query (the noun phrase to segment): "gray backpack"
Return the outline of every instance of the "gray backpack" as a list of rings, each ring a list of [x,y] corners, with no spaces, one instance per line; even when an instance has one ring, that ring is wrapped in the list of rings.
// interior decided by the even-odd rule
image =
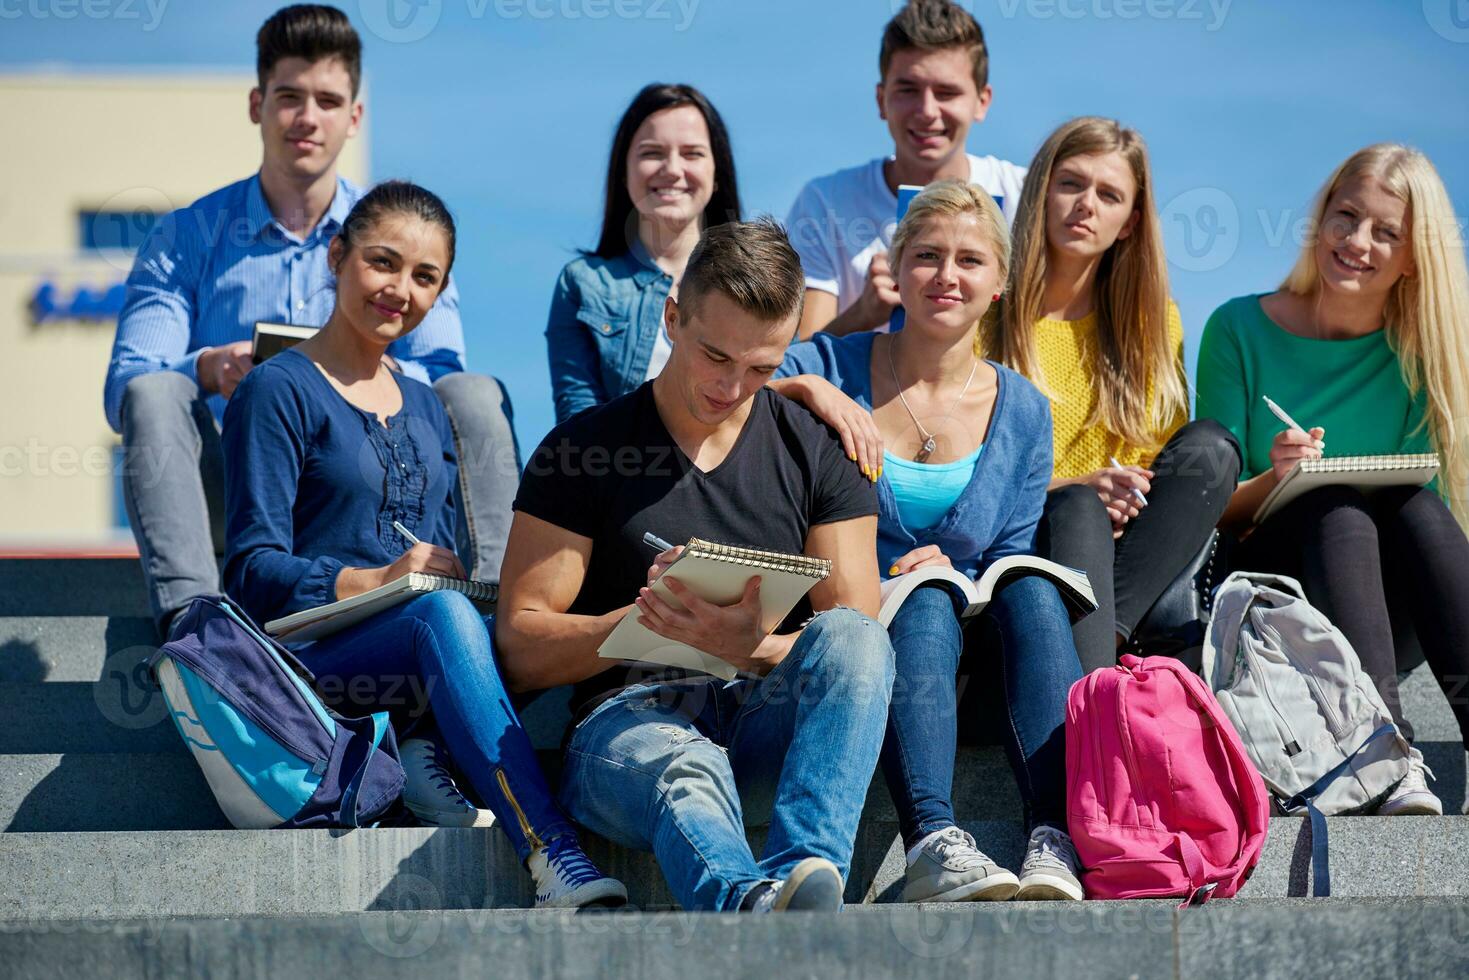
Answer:
[[[1299,583],[1288,577],[1235,571],[1218,587],[1202,652],[1203,674],[1279,806],[1286,813],[1308,812],[1312,820],[1316,894],[1329,894],[1324,815],[1370,812],[1386,798],[1409,771],[1409,747],[1345,636],[1306,601]]]

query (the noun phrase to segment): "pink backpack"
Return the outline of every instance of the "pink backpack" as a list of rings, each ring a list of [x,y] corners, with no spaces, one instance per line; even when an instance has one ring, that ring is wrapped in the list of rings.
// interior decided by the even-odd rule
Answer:
[[[1082,880],[1089,899],[1115,899],[1177,896],[1193,902],[1236,895],[1260,858],[1268,826],[1268,796],[1260,776],[1206,684],[1174,658],[1123,656],[1118,667],[1098,669],[1076,683],[1069,692],[1066,725],[1069,830],[1084,869]]]

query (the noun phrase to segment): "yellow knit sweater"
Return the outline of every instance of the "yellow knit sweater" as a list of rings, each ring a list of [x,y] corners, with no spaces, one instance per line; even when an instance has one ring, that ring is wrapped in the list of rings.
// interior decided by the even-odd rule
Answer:
[[[1093,313],[1073,321],[1042,319],[1036,325],[1036,344],[1045,387],[1051,397],[1054,439],[1054,478],[1074,478],[1107,466],[1109,456],[1114,456],[1124,465],[1149,465],[1154,451],[1124,444],[1120,438],[1099,425],[1086,426],[1096,406],[1097,396],[1092,377],[1092,367],[1096,359],[1097,314]],[[1169,339],[1176,352],[1177,362],[1182,363],[1183,330],[1177,307],[1170,300],[1168,318]],[[1168,422],[1164,434],[1165,441],[1188,420],[1185,409]],[[1154,382],[1148,379],[1148,399],[1154,398]]]

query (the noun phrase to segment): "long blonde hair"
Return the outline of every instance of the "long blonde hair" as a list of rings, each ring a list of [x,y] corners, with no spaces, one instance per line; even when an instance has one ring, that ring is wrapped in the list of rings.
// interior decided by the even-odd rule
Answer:
[[[1117,152],[1127,161],[1137,186],[1135,210],[1139,218],[1131,235],[1116,242],[1102,258],[1094,284],[1099,356],[1092,372],[1098,398],[1088,426],[1101,425],[1128,445],[1155,451],[1166,441],[1168,423],[1188,410],[1188,395],[1183,366],[1168,337],[1169,290],[1161,227],[1156,211],[1147,146],[1138,132],[1108,118],[1080,117],[1065,123],[1047,138],[1032,162],[1023,187],[1015,227],[1010,281],[998,316],[987,321],[980,334],[983,351],[1046,389],[1035,340],[1035,326],[1043,312],[1047,270],[1046,196],[1056,164],[1075,156]]]
[[[1434,448],[1442,460],[1440,484],[1459,523],[1469,529],[1469,381],[1469,275],[1453,206],[1438,172],[1423,153],[1401,144],[1379,143],[1357,151],[1336,169],[1320,191],[1301,255],[1280,289],[1308,298],[1318,294],[1321,279],[1315,256],[1320,228],[1331,200],[1343,182],[1360,177],[1372,177],[1407,206],[1414,273],[1400,277],[1390,292],[1384,315],[1386,336],[1399,361],[1404,381],[1413,397],[1426,390],[1425,423]]]

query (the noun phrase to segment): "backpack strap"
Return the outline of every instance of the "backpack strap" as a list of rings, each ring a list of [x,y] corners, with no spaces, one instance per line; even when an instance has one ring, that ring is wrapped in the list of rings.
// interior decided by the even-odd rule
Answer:
[[[1305,807],[1312,827],[1312,861],[1313,897],[1329,897],[1331,889],[1326,818],[1315,806],[1315,800],[1330,784],[1347,771],[1351,764],[1374,740],[1397,730],[1393,724],[1388,723],[1379,727],[1351,754],[1335,767],[1323,775],[1314,783],[1282,804],[1286,810],[1293,812]]]
[[[355,828],[360,827],[360,788],[369,767],[378,753],[378,749],[389,729],[389,721],[387,712],[377,712],[367,717],[359,718],[338,718],[338,724],[368,739],[361,762],[356,767],[343,792],[341,809],[343,819],[347,826]]]

